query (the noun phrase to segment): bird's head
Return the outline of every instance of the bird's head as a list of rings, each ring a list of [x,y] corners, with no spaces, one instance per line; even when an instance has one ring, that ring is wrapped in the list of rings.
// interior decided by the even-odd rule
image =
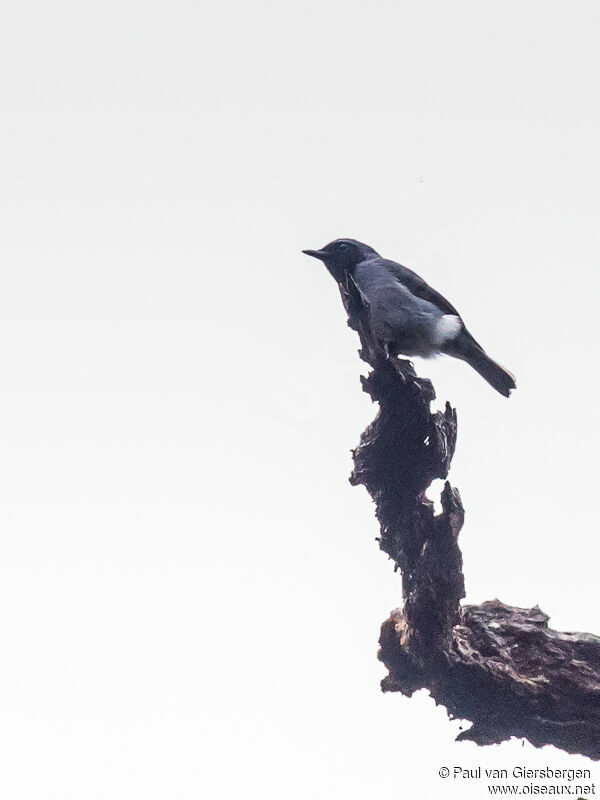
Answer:
[[[343,281],[345,272],[352,274],[355,266],[366,259],[378,255],[376,251],[367,245],[352,239],[343,238],[332,241],[319,250],[303,250],[302,252],[323,261],[329,272],[339,282]]]

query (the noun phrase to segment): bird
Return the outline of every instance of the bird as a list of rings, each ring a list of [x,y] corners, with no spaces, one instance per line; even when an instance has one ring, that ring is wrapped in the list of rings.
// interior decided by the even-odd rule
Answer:
[[[352,279],[368,309],[370,331],[378,346],[388,359],[402,355],[428,357],[443,354],[465,361],[502,395],[509,397],[511,390],[516,388],[516,381],[513,375],[489,356],[469,332],[455,307],[416,273],[394,261],[383,258],[370,246],[353,239],[343,238],[332,241],[319,250],[302,250],[304,254],[320,259],[339,285],[346,285],[348,275]]]

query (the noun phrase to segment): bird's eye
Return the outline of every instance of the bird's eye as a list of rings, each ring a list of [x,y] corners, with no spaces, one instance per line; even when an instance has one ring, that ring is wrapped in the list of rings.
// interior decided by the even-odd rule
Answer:
[[[340,251],[344,251],[348,249],[348,244],[344,243],[340,243],[338,246],[338,250]]]

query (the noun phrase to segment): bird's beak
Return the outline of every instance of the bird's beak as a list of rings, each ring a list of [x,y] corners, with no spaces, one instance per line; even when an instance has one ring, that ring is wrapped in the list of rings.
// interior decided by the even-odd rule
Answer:
[[[323,261],[330,255],[326,252],[321,250],[314,250],[308,249],[301,251],[305,254],[313,257]]]

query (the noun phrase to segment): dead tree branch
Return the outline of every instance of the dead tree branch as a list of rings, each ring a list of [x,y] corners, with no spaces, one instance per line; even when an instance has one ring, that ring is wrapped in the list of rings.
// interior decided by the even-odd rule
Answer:
[[[379,657],[390,673],[382,682],[383,691],[398,691],[408,696],[425,687],[437,703],[445,706],[450,717],[472,721],[472,726],[457,737],[484,745],[501,742],[514,736],[526,738],[535,746],[551,744],[568,752],[600,759],[600,638],[586,633],[559,633],[548,628],[548,618],[539,608],[521,609],[493,600],[479,606],[459,604],[465,592],[458,536],[465,517],[459,493],[447,481],[441,497],[442,511],[438,515],[424,493],[434,478],[446,479],[456,443],[457,420],[455,411],[447,404],[444,412],[431,412],[430,405],[435,396],[431,382],[417,377],[410,362],[387,359],[371,339],[367,325],[368,309],[351,279],[340,289],[351,327],[358,332],[361,342],[360,356],[373,368],[369,376],[362,379],[364,389],[380,407],[375,419],[364,432],[354,453],[354,468],[350,482],[364,485],[373,499],[381,529],[380,546],[401,570],[404,602],[382,626]]]

